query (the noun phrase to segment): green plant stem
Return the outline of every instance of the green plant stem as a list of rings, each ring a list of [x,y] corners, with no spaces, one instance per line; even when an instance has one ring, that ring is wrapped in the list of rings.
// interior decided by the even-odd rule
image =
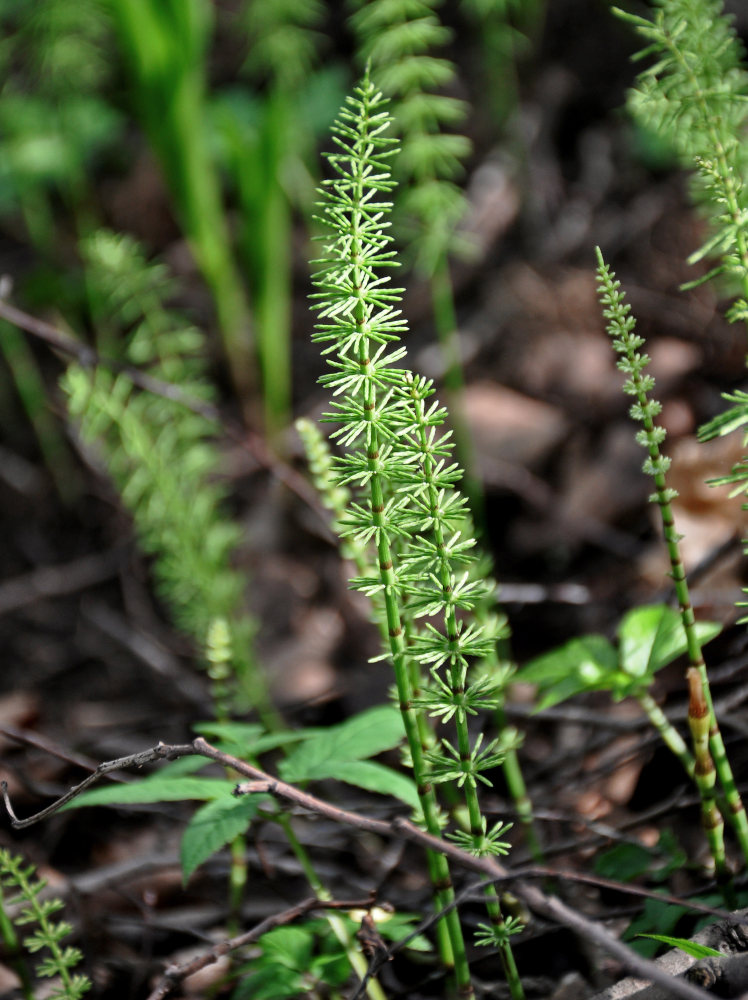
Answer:
[[[0,342],[2,353],[10,369],[16,390],[33,429],[47,469],[54,483],[55,488],[65,504],[71,503],[80,492],[80,478],[70,459],[68,446],[53,414],[48,407],[46,389],[28,341],[15,326],[3,321],[0,325]]]
[[[629,376],[625,390],[637,400],[631,413],[645,428],[636,437],[646,449],[649,457],[644,469],[654,479],[655,491],[652,499],[659,507],[664,536],[681,617],[686,637],[689,663],[699,676],[709,717],[709,746],[715,767],[729,807],[728,814],[736,831],[745,862],[748,865],[748,821],[726,754],[714,711],[706,668],[695,626],[695,620],[679,544],[680,537],[675,528],[671,502],[675,495],[667,486],[665,476],[670,461],[661,456],[660,443],[664,438],[664,430],[655,426],[654,417],[659,411],[659,404],[649,398],[648,393],[654,384],[651,377],[642,375],[648,358],[637,353],[643,342],[633,331],[635,323],[611,274],[598,247],[596,251],[600,276],[610,333],[618,338],[614,346],[623,358],[619,365]],[[695,776],[705,810],[709,812],[709,802],[715,793],[708,783],[699,781],[698,755],[694,746],[696,761]],[[709,818],[710,844],[716,844],[721,831]],[[724,859],[724,847],[716,847],[715,862],[719,871],[720,858]]]
[[[663,472],[655,472],[653,477],[656,488],[656,501],[660,509],[665,541],[671,566],[671,572],[686,637],[689,664],[699,673],[710,720],[709,745],[716,770],[729,807],[728,813],[737,835],[745,863],[748,864],[748,822],[743,804],[726,753],[714,710],[706,667],[700,644],[695,631],[695,619],[684,568],[680,553],[679,536],[676,530],[671,506]],[[659,446],[651,442],[647,447],[652,462],[658,462],[660,458]],[[645,415],[643,426],[649,435],[654,430],[652,418]],[[640,405],[646,404],[646,394],[641,394]]]
[[[650,694],[645,691],[637,691],[636,697],[652,724],[668,747],[681,763],[688,777],[693,780],[695,769],[695,760],[681,736],[662,711]]]
[[[253,162],[236,162],[236,169],[242,208],[244,216],[240,247],[253,291],[257,352],[262,379],[265,428],[271,440],[278,444],[278,434],[288,426],[291,410],[291,349],[292,217],[288,197],[283,184],[283,173],[290,155],[288,144],[293,138],[291,96],[276,88],[267,96],[258,130],[257,142],[248,152]]]
[[[716,804],[715,791],[717,774],[709,746],[710,713],[705,699],[699,670],[691,666],[687,673],[690,694],[689,701],[688,720],[692,735],[695,759],[694,779],[700,792],[702,823],[714,861],[716,878],[728,908],[733,909],[738,905],[725,855],[723,834],[724,820]]]
[[[336,523],[342,522],[351,499],[349,489],[337,485],[334,480],[331,454],[327,444],[316,426],[307,420],[300,419],[295,423],[304,445],[314,482],[326,507],[332,512]],[[360,576],[367,576],[373,571],[366,548],[355,536],[341,540],[341,554],[353,561]],[[451,968],[454,964],[453,954],[448,928],[443,920],[436,925],[436,931],[439,951],[445,964]],[[418,712],[416,716],[418,739],[422,752],[433,743],[433,731],[424,712]],[[421,673],[419,664],[411,656],[408,660],[410,695],[412,701],[420,694]],[[430,851],[427,855],[427,863],[432,884],[436,884],[442,873],[435,857]],[[376,615],[376,620],[385,648],[390,646],[386,613]],[[409,626],[406,622],[403,626],[406,645]]]
[[[378,463],[382,443],[372,417],[376,411],[377,395],[374,380],[368,377],[365,381],[364,413],[368,424],[366,447],[372,520],[377,530],[377,549],[379,576],[384,587],[384,600],[390,650],[395,676],[399,704],[426,828],[433,836],[441,836],[436,797],[428,776],[417,716],[414,709],[410,667],[397,596],[398,590],[389,539],[382,477]],[[456,983],[461,996],[472,996],[471,977],[457,909],[453,905],[442,921],[446,926],[451,948]],[[428,860],[437,909],[443,909],[454,902],[454,893],[447,858],[442,854],[429,851]],[[350,260],[354,276],[354,285],[360,295],[366,281],[358,263],[361,247],[359,235],[362,221],[360,209],[354,208]],[[362,375],[372,375],[369,336],[362,336],[359,341],[357,361]],[[362,299],[356,305],[353,318],[359,331],[366,330],[367,314]],[[365,195],[363,178],[359,176],[352,202],[358,207]],[[443,954],[445,962],[451,957]]]
[[[485,534],[485,502],[483,486],[476,467],[476,460],[472,437],[465,416],[464,394],[465,389],[453,289],[447,257],[442,254],[433,273],[429,278],[434,323],[442,353],[444,368],[443,381],[455,446],[455,457],[464,471],[462,487],[469,500],[475,524],[480,535]]]
[[[367,451],[371,458],[372,476],[370,482],[373,523],[379,528],[377,549],[380,577],[385,588],[385,606],[390,646],[399,704],[426,828],[433,836],[440,836],[440,826],[435,795],[428,776],[417,718],[414,708],[408,658],[396,595],[397,589],[384,513],[385,507],[381,481],[375,463],[379,448],[376,432],[372,426],[367,444]],[[448,930],[453,956],[455,977],[461,995],[472,996],[470,976],[457,910],[453,907],[444,919]],[[429,851],[429,865],[435,890],[435,905],[439,910],[453,903],[454,894],[446,856]],[[364,347],[358,357],[363,371],[370,364]],[[365,403],[370,413],[375,407],[375,399],[369,398]],[[364,314],[362,309],[358,318],[362,323]]]
[[[217,316],[233,379],[246,415],[250,409],[255,382],[249,344],[250,324],[245,296],[230,248],[230,241],[217,175],[211,157],[207,132],[205,98],[205,40],[208,34],[210,7],[202,0],[117,0],[112,5],[125,56],[130,64],[141,116],[150,141],[159,156],[183,229],[214,299]]]
[[[459,628],[455,605],[449,598],[453,591],[454,575],[446,551],[446,541],[442,519],[440,493],[434,481],[435,461],[429,439],[423,395],[413,390],[417,424],[418,442],[422,458],[421,464],[423,480],[427,485],[427,501],[437,556],[439,581],[447,602],[444,618],[445,634],[449,637],[451,653],[449,671],[449,684],[456,698],[464,694],[466,668],[459,647]],[[517,970],[498,898],[492,888],[485,889],[486,907],[492,924],[498,935],[500,958],[513,1000],[524,1000],[525,995]],[[475,778],[467,771],[463,787],[468,813],[470,833],[473,839],[475,853],[484,854],[486,824],[480,807]],[[464,768],[468,768],[472,759],[472,750],[465,708],[458,708],[455,714],[459,756]]]
[[[497,729],[508,748],[501,766],[508,789],[524,831],[526,842],[531,855],[537,864],[545,864],[545,858],[541,842],[535,824],[532,802],[529,796],[517,752],[511,744],[513,735],[507,723],[503,706],[501,703],[494,712]]]
[[[306,850],[297,837],[287,814],[279,813],[274,817],[282,828],[292,851],[302,867],[306,878],[316,897],[321,901],[330,901],[333,897],[320,880],[313,866]],[[325,917],[337,940],[345,950],[349,963],[361,981],[365,979],[368,969],[368,963],[352,938],[344,921],[334,911],[325,911]],[[386,996],[376,977],[371,977],[367,984],[366,991],[371,1000],[386,1000]]]
[[[745,231],[745,214],[740,202],[736,179],[739,174],[737,166],[729,161],[727,152],[716,125],[718,120],[693,68],[676,36],[670,33],[663,22],[662,39],[684,77],[690,84],[694,106],[698,109],[701,127],[708,141],[705,153],[711,160],[710,176],[719,188],[720,212],[725,210],[731,226],[740,266],[738,270],[743,297],[748,299],[748,242]],[[676,590],[689,640],[689,661],[699,672],[710,717],[709,747],[730,809],[728,815],[736,831],[744,859],[748,865],[748,819],[727,758],[724,745],[715,715],[706,669],[699,647],[689,623],[694,622],[682,565],[678,554],[677,539],[672,524],[672,513],[661,506]],[[669,533],[667,523],[668,518],[670,523]]]

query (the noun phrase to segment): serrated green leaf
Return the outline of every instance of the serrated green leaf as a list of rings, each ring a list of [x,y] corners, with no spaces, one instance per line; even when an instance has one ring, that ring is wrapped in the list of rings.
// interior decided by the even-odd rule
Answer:
[[[306,971],[309,966],[315,942],[315,934],[303,926],[287,926],[273,929],[262,936],[259,943],[263,951],[263,962],[271,961],[276,964],[300,971]]]
[[[126,784],[117,784],[84,792],[63,808],[77,808],[82,806],[105,805],[143,804],[170,801],[195,800],[213,800],[232,793],[235,783],[223,779],[202,777],[182,776],[173,777],[159,773],[142,780]]]
[[[396,746],[403,738],[403,724],[399,711],[393,706],[380,706],[361,713],[341,724],[322,731],[299,747],[278,766],[282,777],[287,782],[305,781],[322,775],[333,776],[330,769],[337,763],[348,763],[370,757]]]
[[[262,804],[268,800],[267,796],[250,795],[238,798],[230,797],[220,798],[210,802],[200,808],[191,819],[183,834],[180,849],[180,858],[185,886],[197,867],[213,854],[246,830]]]
[[[227,751],[245,760],[257,758],[264,753],[280,746],[284,747],[294,743],[306,740],[324,730],[314,727],[309,727],[296,731],[279,731],[266,733],[261,726],[253,724],[204,722],[193,726],[195,731],[209,740],[221,742]]]
[[[258,756],[277,747],[285,747],[292,743],[308,740],[322,730],[310,727],[303,730],[295,731],[287,731],[268,733],[258,739],[253,748],[253,756]]]
[[[640,934],[636,937],[643,938],[647,938],[674,947],[678,948],[695,959],[701,959],[709,957],[723,957],[721,952],[708,946],[686,939],[657,934]]]
[[[320,772],[310,776],[318,781],[329,777],[375,793],[391,795],[415,809],[420,807],[417,789],[414,781],[407,776],[376,762],[366,760],[364,761],[337,761],[328,769],[321,767]]]
[[[232,1000],[286,1000],[290,997],[298,997],[308,991],[300,972],[275,965],[261,968],[241,981],[232,995]]]
[[[687,640],[679,612],[665,605],[650,605],[633,609],[625,615],[619,626],[621,668],[630,676],[642,678],[649,676],[687,651]],[[721,625],[711,622],[697,622],[696,635],[700,642],[705,643],[721,632]]]

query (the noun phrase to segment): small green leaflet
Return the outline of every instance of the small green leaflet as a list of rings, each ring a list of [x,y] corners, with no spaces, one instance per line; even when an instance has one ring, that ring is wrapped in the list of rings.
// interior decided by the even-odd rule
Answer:
[[[665,935],[653,934],[640,934],[636,937],[644,938],[648,938],[681,950],[696,959],[701,959],[709,957],[723,957],[722,953],[710,947],[685,939]]]
[[[183,885],[187,883],[194,871],[208,858],[245,831],[257,814],[259,808],[269,800],[269,796],[254,795],[237,798],[231,796],[219,798],[209,802],[198,809],[183,833],[180,850],[180,857],[183,875]]]

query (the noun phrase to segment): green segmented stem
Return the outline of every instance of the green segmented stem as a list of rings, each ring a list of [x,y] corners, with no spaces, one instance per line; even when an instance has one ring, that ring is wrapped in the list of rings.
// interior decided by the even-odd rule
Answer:
[[[390,649],[395,676],[399,704],[426,828],[433,835],[440,836],[440,825],[435,794],[428,777],[418,719],[414,709],[410,667],[397,597],[398,587],[394,571],[386,518],[382,476],[377,472],[380,444],[375,426],[370,421],[366,444],[369,467],[372,474],[369,482],[372,520],[377,529],[377,549],[379,573],[384,589],[384,599]],[[444,920],[449,936],[456,980],[461,996],[472,996],[470,973],[457,909],[452,907]],[[435,891],[435,904],[441,910],[454,902],[454,893],[446,856],[432,852],[429,858],[429,868]],[[369,421],[376,408],[376,389],[373,379],[367,379],[365,386],[365,414]],[[369,341],[364,337],[360,341],[359,365],[363,374],[370,374]],[[355,313],[356,322],[364,329],[365,311],[361,303]],[[356,258],[357,244],[355,238],[352,242],[352,259]],[[354,228],[357,215],[354,211]]]
[[[678,732],[665,715],[649,693],[645,691],[636,691],[636,697],[652,724],[657,730],[668,747],[680,761],[689,778],[694,779],[694,775],[696,763],[686,744]]]
[[[653,422],[661,408],[659,403],[648,395],[654,385],[654,379],[643,372],[649,360],[645,354],[638,353],[644,342],[634,331],[635,321],[620,289],[620,284],[607,266],[598,246],[597,250],[599,289],[610,336],[614,337],[614,346],[621,357],[617,366],[629,376],[623,390],[636,399],[631,409],[631,416],[643,424],[643,430],[637,433],[637,441],[645,447],[649,455],[643,470],[654,479],[655,492],[650,499],[659,507],[675,590],[686,638],[689,663],[699,676],[709,720],[709,750],[728,804],[728,814],[734,825],[745,860],[748,864],[748,825],[743,805],[726,754],[714,712],[705,663],[695,628],[695,620],[679,545],[680,536],[676,532],[671,504],[677,493],[666,485],[665,477],[670,460],[661,454],[660,446],[667,432]],[[715,790],[699,778],[699,755],[693,747],[696,760],[695,777],[702,799],[705,816],[709,813],[709,840],[717,869],[724,863],[724,845],[718,846],[722,827],[714,823],[709,804]]]
[[[442,588],[445,605],[444,616],[444,631],[449,640],[449,683],[457,704],[464,695],[467,665],[460,649],[460,630],[453,598],[456,579],[447,551],[447,542],[442,517],[440,492],[434,480],[435,464],[432,442],[429,437],[424,403],[426,394],[418,391],[418,383],[413,379],[411,390],[417,424],[417,441],[421,457],[419,464],[421,477],[427,488],[427,502],[437,556],[438,578]],[[475,761],[467,723],[467,711],[459,706],[454,714],[457,734],[459,759],[465,778],[463,782],[473,853],[479,855],[490,854],[491,840],[486,838],[486,822],[483,816],[477,792]],[[487,911],[496,936],[500,958],[513,1000],[524,1000],[525,995],[517,969],[506,926],[498,897],[491,886],[484,890]]]

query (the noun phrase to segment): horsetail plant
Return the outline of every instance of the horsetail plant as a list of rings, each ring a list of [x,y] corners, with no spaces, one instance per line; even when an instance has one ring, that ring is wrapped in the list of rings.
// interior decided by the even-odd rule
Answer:
[[[4,914],[6,909],[12,916],[3,920],[9,929],[35,925],[34,931],[23,939],[23,945],[31,954],[47,951],[35,969],[38,977],[54,979],[54,986],[44,995],[51,1000],[80,1000],[93,986],[87,975],[73,971],[84,957],[77,947],[62,944],[63,939],[72,932],[70,923],[51,919],[65,906],[58,897],[42,897],[47,882],[36,877],[35,866],[25,864],[22,858],[3,848],[0,852],[0,897]],[[22,986],[24,998],[32,1000],[33,993],[26,981]],[[7,930],[2,936],[8,941]]]
[[[692,264],[709,257],[722,258],[713,269],[686,288],[722,275],[738,287],[740,297],[726,314],[731,321],[748,321],[748,194],[745,183],[748,149],[743,138],[748,111],[748,71],[742,59],[741,45],[731,19],[725,15],[723,0],[657,0],[652,20],[613,8],[616,14],[635,28],[648,44],[638,56],[655,55],[655,62],[639,75],[636,87],[629,92],[628,108],[638,121],[671,143],[685,167],[697,170],[696,200],[703,205],[713,231],[703,245],[688,258]]]
[[[464,616],[485,593],[485,583],[468,579],[474,539],[464,536],[465,499],[454,486],[462,474],[451,458],[450,432],[441,430],[447,411],[432,400],[433,383],[398,366],[405,356],[405,348],[393,345],[407,329],[397,306],[402,289],[391,288],[385,269],[396,265],[388,232],[391,203],[383,199],[395,187],[388,167],[398,142],[385,134],[392,119],[368,72],[341,111],[332,133],[339,150],[328,157],[336,176],[322,185],[322,219],[331,240],[317,265],[315,302],[320,321],[312,338],[322,345],[332,371],[319,380],[336,396],[325,419],[340,425],[331,435],[346,451],[334,464],[335,481],[356,491],[339,533],[375,548],[377,573],[352,579],[351,586],[368,595],[380,595],[387,626],[386,658],[392,663],[410,763],[416,780],[423,824],[430,833],[439,837],[443,823],[434,786],[452,782],[463,791],[469,827],[446,835],[479,856],[505,854],[507,825],[500,822],[489,828],[478,798],[478,783],[491,784],[485,773],[502,763],[507,747],[498,739],[472,738],[467,718],[499,704],[498,684],[490,678],[469,679],[469,661],[486,656],[495,638]],[[428,861],[437,909],[450,908],[437,926],[442,960],[452,967],[460,996],[472,995],[470,972],[446,856],[431,851]],[[487,904],[490,920],[479,940],[498,947],[513,1000],[524,997],[509,939],[519,928],[516,920],[504,920],[496,894],[489,890]],[[429,746],[426,713],[455,726],[456,743],[444,738]],[[429,682],[420,676],[428,666]]]
[[[408,249],[417,270],[429,283],[435,328],[443,358],[443,382],[449,406],[457,456],[465,471],[464,486],[479,526],[482,520],[482,486],[474,472],[473,443],[463,415],[464,379],[457,328],[457,318],[448,256],[455,251],[470,255],[472,247],[457,228],[469,209],[467,199],[456,181],[464,173],[464,163],[472,148],[469,138],[452,130],[465,120],[466,105],[444,90],[454,84],[457,70],[442,50],[452,37],[452,31],[439,21],[436,0],[374,0],[365,4],[358,0],[351,22],[358,41],[360,58],[369,62],[374,81],[392,101],[393,127],[401,142],[401,152],[393,169],[399,187],[394,216],[396,230]]]
[[[728,815],[734,826],[744,858],[748,863],[748,824],[742,802],[729,764],[713,707],[706,667],[697,630],[671,505],[678,492],[667,486],[665,476],[671,461],[660,451],[667,432],[654,422],[662,405],[650,396],[655,379],[644,372],[650,358],[639,351],[645,340],[635,332],[635,320],[614,275],[604,261],[601,251],[597,248],[599,292],[608,331],[619,357],[618,366],[627,376],[623,391],[636,399],[630,410],[632,418],[644,425],[635,438],[649,453],[642,470],[654,479],[655,491],[650,498],[659,507],[674,585],[686,638],[689,667],[690,700],[689,721],[693,735],[695,764],[693,775],[701,797],[703,823],[715,864],[718,879],[724,884],[729,882],[724,850],[722,817],[715,804],[715,783],[718,774],[728,806]]]
[[[220,457],[213,440],[217,427],[206,417],[193,412],[178,402],[137,390],[125,372],[115,375],[103,364],[91,369],[72,363],[62,381],[71,417],[78,421],[84,440],[95,445],[133,518],[144,550],[155,556],[154,576],[176,622],[202,649],[212,620],[223,618],[229,622],[232,639],[232,677],[223,681],[231,685],[234,704],[249,703],[271,717],[265,681],[251,651],[255,624],[242,607],[245,579],[231,564],[231,554],[240,538],[240,529],[222,511],[225,489],[215,479]],[[203,335],[163,303],[173,287],[163,266],[145,261],[141,248],[130,238],[99,231],[82,244],[87,266],[92,312],[100,338],[115,343],[125,328],[130,331],[122,359],[133,365],[148,365],[150,373],[176,385],[196,399],[208,400],[212,393],[201,354],[204,347]],[[226,691],[214,689],[221,704],[226,702]]]

